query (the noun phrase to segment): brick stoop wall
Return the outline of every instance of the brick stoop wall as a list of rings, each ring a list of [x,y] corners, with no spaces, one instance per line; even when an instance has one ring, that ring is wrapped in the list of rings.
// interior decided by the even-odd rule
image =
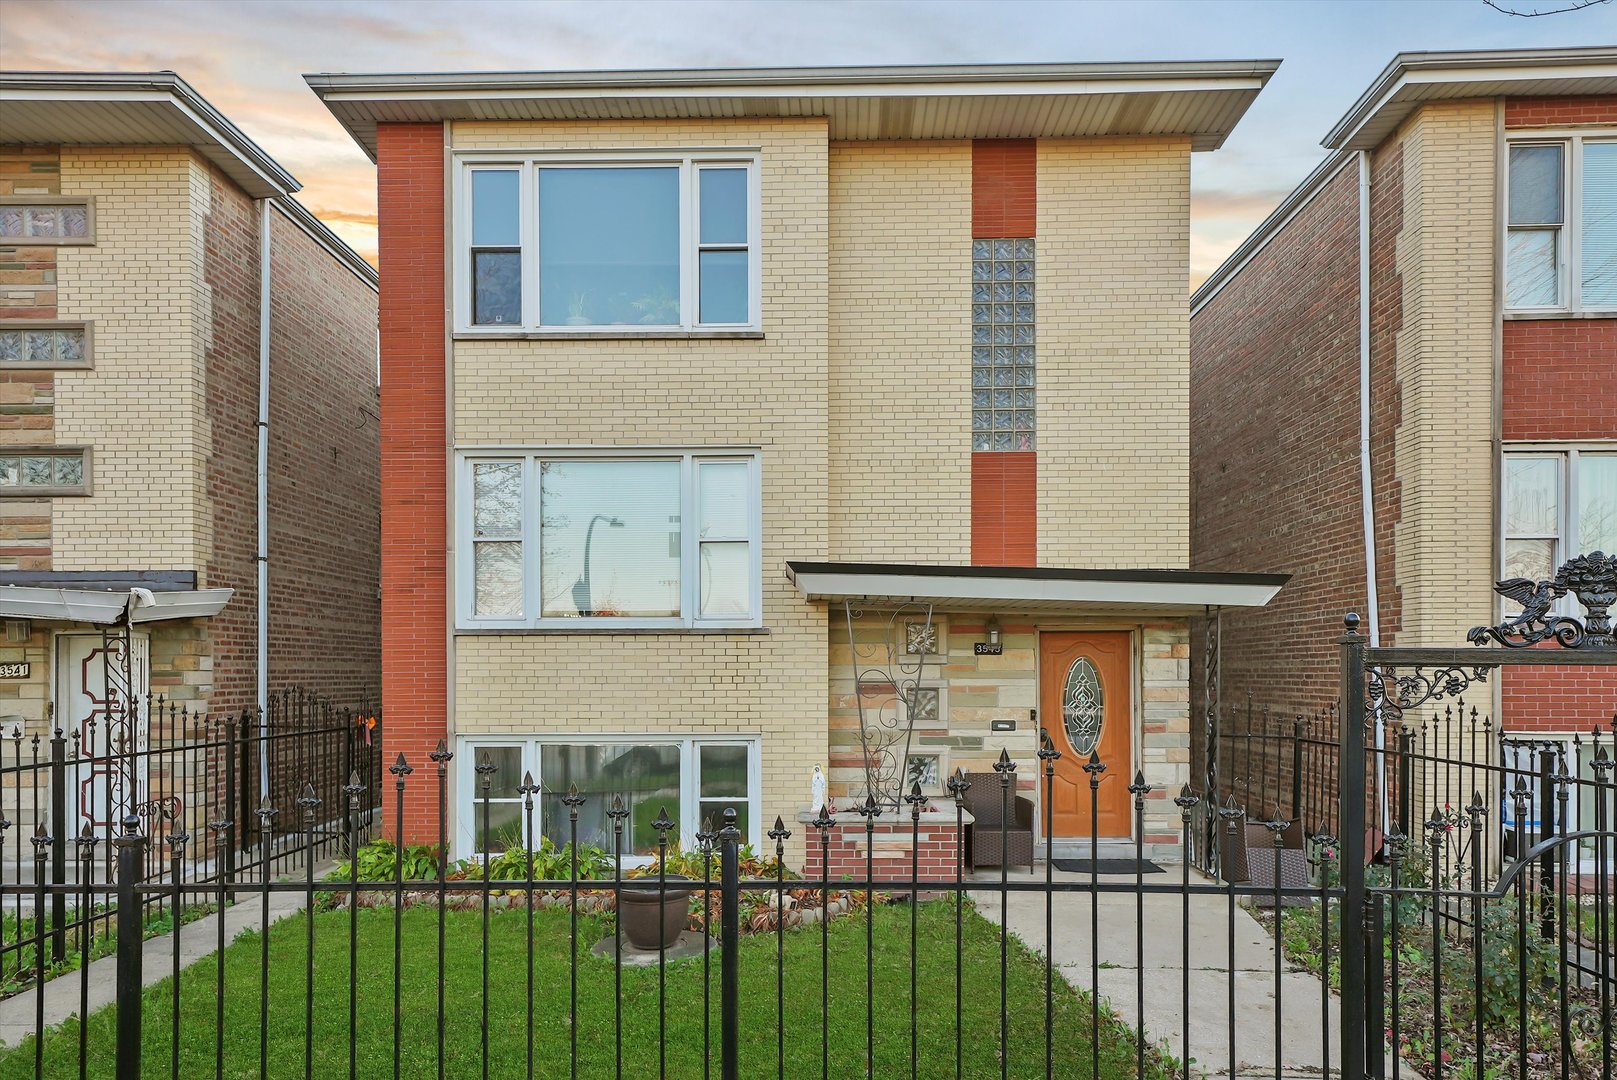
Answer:
[[[922,813],[919,830],[920,842],[917,872],[921,880],[942,880],[954,877],[960,850],[955,811],[947,799],[939,799]],[[878,881],[910,880],[914,830],[907,806],[895,816],[881,816],[875,819],[873,864],[874,878]],[[854,810],[833,812],[829,851],[830,880],[863,879],[867,872],[867,820]],[[810,823],[816,815],[807,811],[797,815],[806,853],[803,871],[806,881],[822,878],[822,844],[819,832]],[[969,812],[963,820],[970,822]]]

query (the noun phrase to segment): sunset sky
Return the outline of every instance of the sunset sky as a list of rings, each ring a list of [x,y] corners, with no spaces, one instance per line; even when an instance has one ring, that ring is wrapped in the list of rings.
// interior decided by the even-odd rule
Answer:
[[[300,198],[361,252],[375,258],[374,168],[300,79],[306,72],[703,67],[798,65],[1280,58],[1285,62],[1222,151],[1193,158],[1191,283],[1203,279],[1322,156],[1318,140],[1397,51],[1605,44],[1617,41],[1617,4],[1542,18],[1511,18],[1475,0],[1412,0],[1408,2],[1235,2],[1164,0],[1089,2],[810,2],[525,2],[402,0],[307,2],[300,0],[0,0],[0,67],[7,69],[175,70],[304,182]],[[1563,0],[1499,0],[1524,10],[1562,6]]]

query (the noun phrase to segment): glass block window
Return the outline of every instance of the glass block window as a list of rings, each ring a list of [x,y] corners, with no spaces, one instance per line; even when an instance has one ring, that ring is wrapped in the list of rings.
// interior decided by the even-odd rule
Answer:
[[[33,493],[73,493],[87,490],[87,469],[83,449],[61,452],[24,450],[0,455],[0,493],[26,495]]]
[[[12,329],[0,326],[0,367],[55,367],[88,365],[87,332],[84,326],[60,327],[23,327]]]
[[[88,202],[45,202],[9,201],[0,205],[0,241],[16,243],[54,243],[88,241],[91,236],[91,219]]]
[[[972,447],[980,451],[1035,450],[1036,417],[1035,336],[1035,241],[1031,238],[973,240],[972,258]]]

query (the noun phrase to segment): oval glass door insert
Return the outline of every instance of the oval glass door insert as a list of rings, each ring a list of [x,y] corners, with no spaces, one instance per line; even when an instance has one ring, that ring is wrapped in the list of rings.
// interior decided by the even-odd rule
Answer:
[[[1098,745],[1104,719],[1104,692],[1096,667],[1088,658],[1081,657],[1072,664],[1066,681],[1063,699],[1063,720],[1069,742],[1079,755],[1086,756],[1092,753]]]

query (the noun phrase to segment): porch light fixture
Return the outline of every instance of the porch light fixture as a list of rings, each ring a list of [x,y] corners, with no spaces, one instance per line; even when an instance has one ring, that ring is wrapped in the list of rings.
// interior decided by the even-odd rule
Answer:
[[[1001,628],[996,616],[990,615],[985,625],[986,643],[991,647],[997,648],[1001,643]]]

